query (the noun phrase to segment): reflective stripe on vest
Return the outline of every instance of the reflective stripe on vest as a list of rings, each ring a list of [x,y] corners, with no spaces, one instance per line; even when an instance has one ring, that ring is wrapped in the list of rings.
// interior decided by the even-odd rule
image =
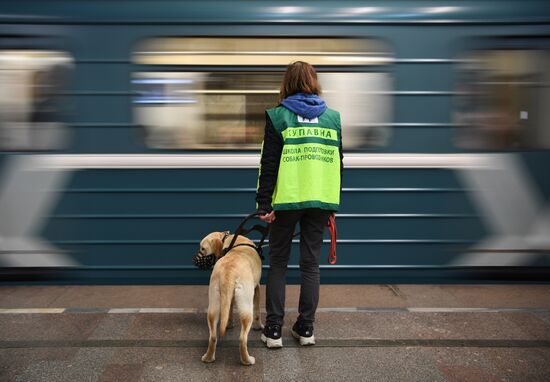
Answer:
[[[274,127],[281,136],[284,142],[272,204],[274,210],[287,210],[307,208],[319,208],[338,212],[340,197],[340,161],[339,144],[341,139],[340,122],[339,112],[329,109],[315,119],[309,120],[303,118],[281,106],[276,108],[266,110]]]

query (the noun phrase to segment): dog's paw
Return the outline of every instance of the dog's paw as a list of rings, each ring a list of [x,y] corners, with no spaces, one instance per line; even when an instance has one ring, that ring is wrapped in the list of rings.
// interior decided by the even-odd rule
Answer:
[[[260,322],[256,322],[258,323],[253,323],[252,328],[254,330],[260,330],[264,329],[264,325]]]
[[[255,363],[255,358],[251,356],[249,356],[248,359],[248,361],[246,361],[242,359],[241,358],[241,363],[244,365],[248,366],[256,364]]]
[[[202,361],[206,363],[210,363],[215,361],[215,356],[209,357],[208,358],[208,354],[204,354],[201,358]]]

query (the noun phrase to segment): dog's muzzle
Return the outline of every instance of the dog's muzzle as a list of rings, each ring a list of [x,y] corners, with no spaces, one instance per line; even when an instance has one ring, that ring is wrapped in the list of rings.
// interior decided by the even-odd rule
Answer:
[[[202,254],[199,250],[193,258],[193,262],[195,266],[202,270],[208,270],[213,268],[215,261],[215,255],[213,254],[207,254],[209,255]]]

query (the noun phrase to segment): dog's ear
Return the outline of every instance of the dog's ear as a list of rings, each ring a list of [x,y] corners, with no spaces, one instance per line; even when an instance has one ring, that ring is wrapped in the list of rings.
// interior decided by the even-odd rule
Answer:
[[[211,240],[211,247],[212,251],[216,257],[216,260],[222,257],[222,252],[223,242],[222,240],[224,236],[224,232],[218,232]]]

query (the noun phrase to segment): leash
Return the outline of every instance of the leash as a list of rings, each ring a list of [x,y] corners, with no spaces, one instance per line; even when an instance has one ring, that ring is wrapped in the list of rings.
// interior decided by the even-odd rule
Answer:
[[[337,259],[336,254],[337,232],[336,224],[335,219],[335,215],[331,214],[328,220],[327,224],[329,231],[331,239],[330,249],[328,259],[329,264],[333,265],[336,264]]]

